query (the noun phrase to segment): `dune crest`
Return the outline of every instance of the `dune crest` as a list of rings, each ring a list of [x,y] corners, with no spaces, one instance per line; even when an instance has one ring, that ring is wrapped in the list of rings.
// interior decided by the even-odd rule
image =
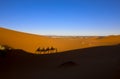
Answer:
[[[79,49],[91,47],[95,46],[99,46],[110,45],[119,44],[120,42],[120,36],[110,36],[102,37],[102,38],[98,36],[97,38],[96,36],[90,37],[71,37],[65,38],[67,37],[63,38],[65,37],[59,38],[54,38],[47,36],[38,35],[26,33],[16,31],[4,28],[0,28],[0,44],[2,45],[6,45],[11,47],[15,49],[22,49],[28,52],[36,53],[35,51],[40,47],[42,49],[50,48],[52,47],[57,48],[57,52],[67,51],[70,50]],[[52,52],[50,53],[54,53],[56,52]]]

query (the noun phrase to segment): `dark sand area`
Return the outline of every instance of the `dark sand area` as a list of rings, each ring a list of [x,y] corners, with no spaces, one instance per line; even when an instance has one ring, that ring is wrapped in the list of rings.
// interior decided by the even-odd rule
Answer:
[[[120,45],[115,45],[111,46],[104,46],[94,47],[82,49],[73,50],[59,53],[51,54],[47,54],[41,55],[33,54],[26,52],[22,50],[15,50],[7,51],[7,53],[5,57],[0,57],[0,79],[120,79]]]

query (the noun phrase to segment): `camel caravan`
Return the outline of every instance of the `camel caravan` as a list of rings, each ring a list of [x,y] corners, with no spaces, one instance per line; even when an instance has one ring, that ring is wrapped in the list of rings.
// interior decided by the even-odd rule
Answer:
[[[34,52],[37,54],[45,54],[56,53],[57,52],[57,48],[51,47],[50,49],[49,47],[45,48],[40,48],[40,47]]]

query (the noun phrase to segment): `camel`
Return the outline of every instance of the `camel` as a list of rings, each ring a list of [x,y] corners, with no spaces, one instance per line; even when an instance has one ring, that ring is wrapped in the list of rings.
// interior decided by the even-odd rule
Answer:
[[[57,52],[57,48],[51,47],[50,49],[52,53],[56,53]]]
[[[50,48],[48,47],[47,46],[46,50],[49,55],[50,52]]]
[[[39,54],[40,50],[41,51],[40,47],[34,52]]]
[[[47,52],[45,48],[42,48],[40,51],[42,52],[39,54],[45,54]]]

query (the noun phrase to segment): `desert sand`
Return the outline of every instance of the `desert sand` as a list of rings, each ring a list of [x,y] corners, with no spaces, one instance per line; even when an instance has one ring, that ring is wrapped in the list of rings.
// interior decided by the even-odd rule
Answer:
[[[3,45],[7,45],[15,49],[22,49],[28,52],[35,53],[37,52],[35,52],[39,47],[41,48],[45,48],[50,47],[48,48],[52,47],[57,48],[58,52],[61,52],[71,50],[86,48],[96,46],[112,45],[114,45],[120,43],[120,36],[108,36],[100,38],[99,36],[89,37],[79,38],[81,37],[72,38],[74,37],[62,38],[54,38],[46,36],[32,34],[20,32],[4,28],[0,28],[0,44]]]
[[[82,49],[73,50],[60,53],[48,54],[34,54],[26,52],[22,50],[12,50],[8,51],[6,56],[4,57],[0,57],[0,69],[1,67],[0,74],[1,74],[0,79],[120,79],[120,45],[116,45],[112,46],[106,46],[94,47]]]
[[[57,37],[57,38],[46,36],[31,34],[15,31],[3,28],[0,28],[0,45],[5,45],[10,47],[14,49],[8,50],[1,50],[0,53],[0,79],[120,79],[120,37],[119,35],[115,36],[109,36],[101,37],[97,36],[91,37],[69,37],[65,38]],[[58,49],[58,52],[55,52],[50,54],[44,53],[45,54],[36,53],[35,50],[39,47],[43,48],[50,47],[52,46]]]

